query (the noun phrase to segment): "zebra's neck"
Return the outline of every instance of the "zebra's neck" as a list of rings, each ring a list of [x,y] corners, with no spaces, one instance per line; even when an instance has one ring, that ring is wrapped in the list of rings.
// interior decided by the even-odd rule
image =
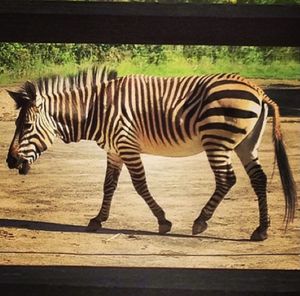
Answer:
[[[103,137],[102,127],[100,121],[107,116],[107,103],[103,100],[107,97],[103,95],[106,88],[104,83],[98,86],[91,86],[64,91],[58,94],[52,94],[48,104],[50,112],[56,126],[57,131],[61,139],[66,143],[75,142],[82,140],[92,140],[100,142]]]

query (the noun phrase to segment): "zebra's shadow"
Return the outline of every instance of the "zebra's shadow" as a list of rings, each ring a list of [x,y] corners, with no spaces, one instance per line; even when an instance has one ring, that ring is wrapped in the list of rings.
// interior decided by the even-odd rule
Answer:
[[[0,227],[23,229],[43,231],[56,232],[72,232],[83,233],[90,234],[86,230],[86,226],[66,224],[57,223],[40,221],[36,221],[15,219],[0,219]],[[103,234],[112,234],[110,235],[119,234],[123,234],[131,236],[159,236],[195,239],[201,240],[202,239],[223,241],[244,242],[249,242],[249,239],[229,238],[213,236],[208,236],[202,235],[196,236],[185,234],[173,233],[163,234],[163,235],[156,232],[150,231],[139,230],[129,229],[125,229],[105,228],[105,227],[100,230],[96,233]]]

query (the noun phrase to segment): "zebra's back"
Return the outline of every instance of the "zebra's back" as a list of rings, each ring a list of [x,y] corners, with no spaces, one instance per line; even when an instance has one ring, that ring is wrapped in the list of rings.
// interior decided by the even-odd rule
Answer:
[[[165,78],[152,76],[134,75],[122,77],[115,81],[108,82],[112,85],[119,88],[113,92],[119,94],[120,101],[119,106],[125,129],[140,147],[140,152],[165,156],[186,156],[199,153],[209,146],[215,146],[216,141],[225,143],[223,148],[231,150],[240,143],[253,128],[261,112],[263,91],[236,74],[219,74],[215,75]]]

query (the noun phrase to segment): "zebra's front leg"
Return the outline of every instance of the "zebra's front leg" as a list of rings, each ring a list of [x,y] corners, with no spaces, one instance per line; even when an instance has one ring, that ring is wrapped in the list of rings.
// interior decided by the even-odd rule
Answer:
[[[107,158],[107,166],[105,179],[103,189],[104,194],[101,208],[97,216],[91,219],[87,227],[87,231],[94,232],[102,228],[102,223],[108,219],[112,198],[118,183],[119,176],[122,168],[123,162],[119,156],[112,154],[108,153]]]
[[[165,213],[161,207],[157,203],[151,195],[148,189],[144,168],[139,154],[134,154],[127,155],[124,152],[124,157],[122,157],[127,168],[130,174],[134,187],[137,192],[144,200],[147,204],[154,215],[157,219],[159,227],[159,233],[164,234],[170,231],[173,224],[165,218]]]
[[[211,218],[217,207],[223,199],[230,189],[236,182],[236,178],[234,172],[232,168],[230,157],[225,151],[219,151],[221,152],[211,154],[207,153],[208,159],[215,176],[216,186],[215,190],[213,194],[207,203],[203,208],[199,216],[194,222],[192,230],[192,234],[195,235],[204,232],[207,228],[207,221]]]

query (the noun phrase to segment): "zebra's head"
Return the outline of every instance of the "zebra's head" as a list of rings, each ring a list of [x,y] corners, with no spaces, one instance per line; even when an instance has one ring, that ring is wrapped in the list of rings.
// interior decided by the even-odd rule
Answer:
[[[27,81],[21,89],[17,92],[8,91],[9,95],[12,97],[16,104],[16,108],[20,110],[18,117],[16,120],[16,127],[14,135],[7,157],[7,164],[10,169],[18,169],[20,174],[27,174],[30,168],[30,166],[41,154],[44,151],[52,144],[55,136],[56,136],[54,124],[44,111],[44,100],[37,92],[36,85],[28,81]]]

